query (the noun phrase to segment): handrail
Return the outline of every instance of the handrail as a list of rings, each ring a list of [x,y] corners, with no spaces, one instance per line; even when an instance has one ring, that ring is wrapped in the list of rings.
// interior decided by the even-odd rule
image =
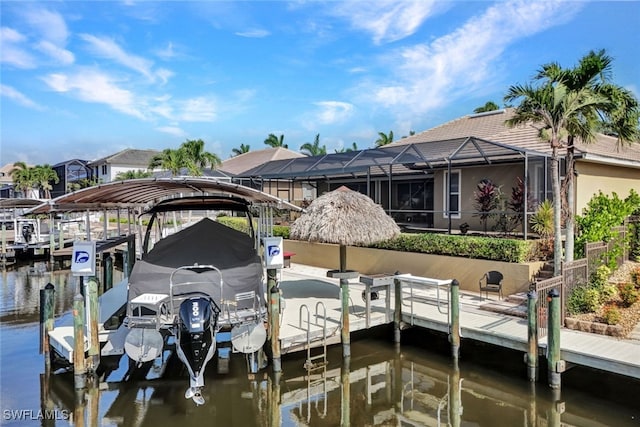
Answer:
[[[178,267],[171,273],[169,282],[170,298],[170,303],[171,313],[174,314],[174,287],[196,284],[197,283],[206,283],[202,282],[192,281],[174,284],[173,280],[174,276],[178,271],[183,270],[206,269],[213,270],[217,272],[220,278],[221,306],[223,301],[223,277],[221,271],[216,267],[212,265],[205,265],[193,264],[195,265],[184,266]]]
[[[444,311],[441,303],[440,292],[440,287],[449,287],[452,281],[451,279],[444,280],[414,276],[410,274],[399,274],[394,277],[401,282],[409,285],[410,289],[410,304],[409,304],[411,312],[411,322],[413,325],[414,313],[414,308],[413,304],[414,300],[414,285],[418,286],[424,289],[436,287],[436,300],[438,311],[442,314],[449,315],[450,293],[447,291],[446,304],[446,309]],[[402,304],[407,306],[403,300]]]

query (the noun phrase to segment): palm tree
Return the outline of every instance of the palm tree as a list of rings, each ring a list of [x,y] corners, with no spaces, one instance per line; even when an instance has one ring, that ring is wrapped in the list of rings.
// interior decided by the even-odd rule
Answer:
[[[152,176],[152,174],[150,171],[138,170],[129,170],[127,171],[118,173],[114,179],[118,181],[122,180],[133,179],[148,178]]]
[[[264,141],[265,144],[271,147],[275,148],[280,147],[284,148],[288,148],[288,145],[283,143],[284,137],[282,133],[278,138],[275,134],[271,133],[270,133],[266,139]]]
[[[389,131],[388,135],[383,132],[378,132],[379,138],[375,141],[375,145],[376,147],[380,147],[392,143],[394,138],[393,131]]]
[[[205,142],[200,139],[196,140],[187,140],[180,146],[179,150],[183,151],[184,159],[191,175],[196,176],[202,176],[202,170],[208,167],[213,169],[222,163],[220,158],[216,154],[208,152],[204,150]]]
[[[552,150],[551,163],[554,216],[554,274],[558,275],[560,270],[562,250],[561,229],[561,198],[559,176],[559,150],[563,145],[563,140],[568,134],[567,130],[571,129],[572,133],[579,136],[585,141],[591,140],[593,136],[593,129],[588,127],[581,127],[581,120],[592,111],[607,104],[607,100],[587,88],[577,91],[573,91],[562,81],[555,82],[550,80],[541,82],[536,86],[530,84],[510,86],[504,101],[520,101],[520,105],[516,108],[514,116],[505,122],[509,126],[515,126],[519,124],[531,122],[541,123],[543,127],[540,131],[540,137],[544,140],[549,142]]]
[[[498,110],[499,106],[495,103],[491,101],[487,101],[484,106],[479,107],[473,110],[474,113],[480,113]]]
[[[155,155],[151,160],[148,167],[149,170],[160,168],[161,169],[170,171],[174,177],[180,174],[181,169],[187,165],[183,150],[166,148],[160,153]]]
[[[300,151],[307,155],[312,156],[322,155],[326,154],[326,145],[320,146],[319,133],[315,137],[313,144],[309,142],[305,143],[300,147]]]
[[[43,190],[43,197],[46,199],[51,199],[51,194],[50,192],[52,188],[51,182],[58,184],[60,180],[54,169],[50,165],[46,164],[41,166],[39,165],[34,167],[32,172],[34,181],[39,188]]]
[[[353,142],[351,147],[344,147],[340,149],[335,149],[335,153],[353,152],[359,150],[357,146],[356,142]]]
[[[22,192],[25,198],[37,198],[35,195],[34,187],[36,183],[35,177],[33,172],[33,168],[27,166],[25,162],[20,161],[13,164],[14,168],[11,173],[14,185],[14,186],[18,191]]]
[[[239,148],[233,148],[232,150],[233,156],[231,157],[246,153],[250,151],[250,147],[249,145],[241,144]]]

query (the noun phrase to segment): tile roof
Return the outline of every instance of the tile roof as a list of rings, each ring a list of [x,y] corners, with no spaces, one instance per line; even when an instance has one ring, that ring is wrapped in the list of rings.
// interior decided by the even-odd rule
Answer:
[[[251,151],[250,151],[228,159],[224,160],[218,169],[224,172],[238,175],[270,161],[305,157],[304,154],[280,147]]]
[[[160,151],[154,150],[144,150],[128,148],[117,153],[89,162],[89,166],[103,163],[131,165],[142,166],[146,169],[154,155],[161,153]]]

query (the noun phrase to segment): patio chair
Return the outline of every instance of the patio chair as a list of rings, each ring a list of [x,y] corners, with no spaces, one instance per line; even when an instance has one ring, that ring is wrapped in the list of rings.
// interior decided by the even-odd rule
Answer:
[[[498,293],[499,299],[503,299],[502,288],[503,274],[497,271],[489,271],[483,275],[479,282],[480,294],[482,300],[482,293],[484,290],[487,300],[488,298],[488,292],[493,292]]]

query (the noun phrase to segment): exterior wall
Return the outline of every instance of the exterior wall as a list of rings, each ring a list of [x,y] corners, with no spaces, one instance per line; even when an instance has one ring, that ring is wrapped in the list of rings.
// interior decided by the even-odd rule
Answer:
[[[576,168],[578,174],[576,181],[576,214],[581,214],[591,198],[600,190],[605,194],[610,196],[614,192],[622,199],[627,198],[632,188],[640,194],[640,169],[634,168],[626,168],[583,161],[576,161]]]
[[[478,292],[478,282],[484,273],[491,270],[498,270],[504,274],[503,291],[505,296],[514,293],[526,291],[534,276],[541,269],[542,262],[521,264],[424,254],[355,247],[347,247],[347,268],[365,274],[393,273],[397,271],[423,277],[429,277],[439,279],[458,279],[462,290]],[[339,269],[339,245],[314,243],[292,240],[285,240],[284,246],[285,250],[296,254],[292,261],[298,263],[330,269]]]

